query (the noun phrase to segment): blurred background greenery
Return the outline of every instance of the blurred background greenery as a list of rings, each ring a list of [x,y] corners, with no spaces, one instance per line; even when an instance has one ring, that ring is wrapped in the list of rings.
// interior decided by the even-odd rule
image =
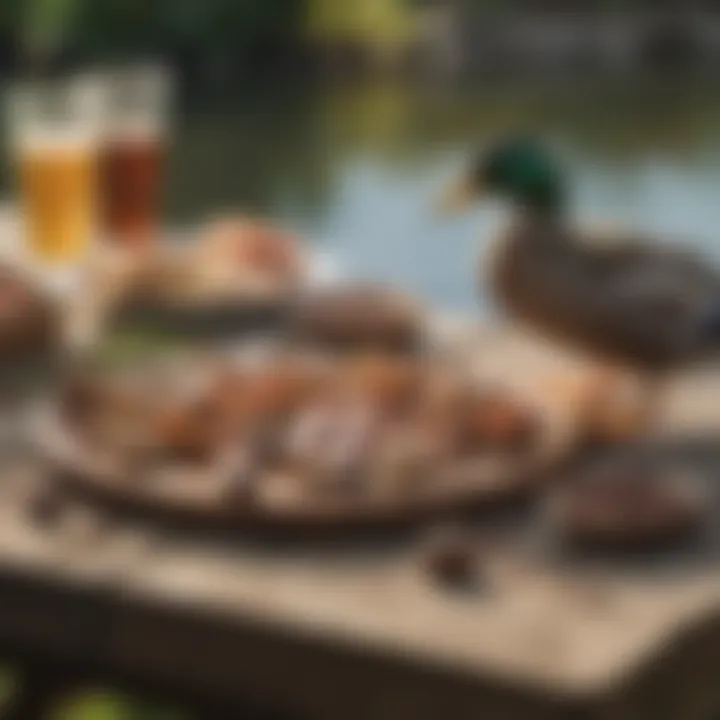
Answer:
[[[610,26],[603,41],[606,55],[621,53],[629,29],[644,43],[652,33],[660,44],[679,46],[684,42],[698,46],[709,38],[708,15],[719,8],[717,0],[458,0],[234,0],[3,0],[0,10],[0,68],[13,69],[62,57],[84,62],[145,54],[162,55],[170,60],[190,78],[229,83],[269,71],[289,72],[356,64],[377,69],[412,63],[418,54],[429,53],[431,63],[442,64],[443,51],[450,51],[469,59],[484,56],[492,45],[499,52],[522,54],[544,39],[547,56],[570,35],[589,32],[587,20],[621,20]],[[528,26],[535,21],[563,17],[564,26]],[[507,21],[526,25],[523,36],[507,31]]]

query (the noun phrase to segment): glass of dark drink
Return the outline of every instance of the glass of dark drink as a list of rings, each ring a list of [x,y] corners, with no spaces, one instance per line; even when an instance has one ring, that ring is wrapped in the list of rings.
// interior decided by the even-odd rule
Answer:
[[[105,236],[112,242],[127,244],[144,244],[158,235],[161,216],[162,173],[167,142],[168,121],[171,81],[168,72],[162,67],[143,66],[118,69],[108,73],[108,93],[106,133],[101,156],[101,217]]]

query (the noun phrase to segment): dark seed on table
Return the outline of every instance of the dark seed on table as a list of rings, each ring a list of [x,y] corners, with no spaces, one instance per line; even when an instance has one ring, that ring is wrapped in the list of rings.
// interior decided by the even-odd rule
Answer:
[[[460,530],[443,531],[436,534],[428,544],[423,560],[425,569],[429,576],[440,585],[450,588],[469,588],[476,587],[480,579],[479,557],[479,549],[475,540],[470,534]]]

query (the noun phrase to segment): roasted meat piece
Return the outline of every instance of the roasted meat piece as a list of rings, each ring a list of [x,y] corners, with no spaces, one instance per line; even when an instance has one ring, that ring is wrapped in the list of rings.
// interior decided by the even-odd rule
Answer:
[[[555,520],[562,535],[572,542],[584,547],[632,548],[643,547],[667,540],[673,540],[699,526],[700,506],[695,484],[672,477],[660,470],[630,464],[595,471],[563,489],[555,499]]]
[[[476,383],[450,380],[446,378],[446,382],[429,391],[425,400],[424,411],[427,421],[451,439],[458,453],[467,454],[488,450],[521,451],[530,447],[540,431],[540,421],[535,411],[502,389],[478,387]]]
[[[213,222],[202,234],[197,249],[197,254],[200,262],[216,266],[221,269],[254,272],[285,282],[294,283],[300,279],[304,268],[304,258],[299,239],[293,235],[262,221],[245,218],[235,218]]]
[[[361,402],[348,402],[340,398],[326,398],[310,405],[298,415],[290,426],[284,449],[284,455],[289,467],[316,486],[327,489],[355,487],[362,483],[379,427],[376,416],[371,407]]]
[[[294,321],[294,330],[300,339],[337,348],[374,348],[396,351],[412,350],[418,346],[422,331],[422,315],[417,305],[406,296],[390,290],[378,287],[359,285],[322,290],[312,293],[301,300]]]
[[[195,461],[208,461],[229,439],[231,429],[227,416],[219,405],[205,396],[191,401],[173,406],[159,413],[155,427],[155,433],[160,447],[170,454],[184,460]]]
[[[368,355],[351,362],[346,369],[346,382],[349,389],[356,391],[358,395],[379,411],[384,417],[395,419],[407,416],[417,410],[420,402],[425,371],[420,362],[387,355]]]
[[[0,271],[0,361],[18,361],[45,353],[60,341],[60,320],[52,303],[39,291],[9,268],[3,267]]]

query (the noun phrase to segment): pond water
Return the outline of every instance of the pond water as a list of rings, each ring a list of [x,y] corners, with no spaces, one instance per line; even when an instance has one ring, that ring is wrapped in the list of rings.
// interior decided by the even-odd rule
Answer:
[[[422,85],[386,81],[351,86],[238,89],[233,98],[190,103],[177,119],[170,156],[165,211],[168,219],[179,224],[199,221],[216,212],[242,210],[267,214],[306,234],[352,276],[390,281],[448,308],[489,310],[488,298],[478,297],[474,287],[478,253],[486,251],[507,210],[493,204],[452,220],[435,217],[432,205],[445,182],[461,169],[473,150],[497,134],[515,130],[537,131],[554,142],[571,178],[573,211],[580,221],[626,226],[696,245],[713,256],[720,253],[720,97],[712,83],[698,78],[675,79],[617,77],[535,82],[509,81],[461,86],[440,82]]]
[[[451,220],[437,218],[432,211],[435,196],[478,146],[499,133],[520,129],[538,131],[555,143],[573,183],[573,210],[579,221],[618,224],[700,246],[710,254],[720,254],[720,95],[701,79],[594,79],[584,81],[531,83],[510,82],[462,87],[447,85],[418,86],[389,82],[338,88],[268,90],[239,98],[230,111],[225,104],[183,114],[176,129],[167,197],[167,213],[177,221],[196,220],[220,209],[242,208],[267,213],[308,234],[354,276],[392,281],[446,307],[487,309],[487,298],[478,299],[474,287],[478,253],[483,253],[507,210],[492,205]]]

